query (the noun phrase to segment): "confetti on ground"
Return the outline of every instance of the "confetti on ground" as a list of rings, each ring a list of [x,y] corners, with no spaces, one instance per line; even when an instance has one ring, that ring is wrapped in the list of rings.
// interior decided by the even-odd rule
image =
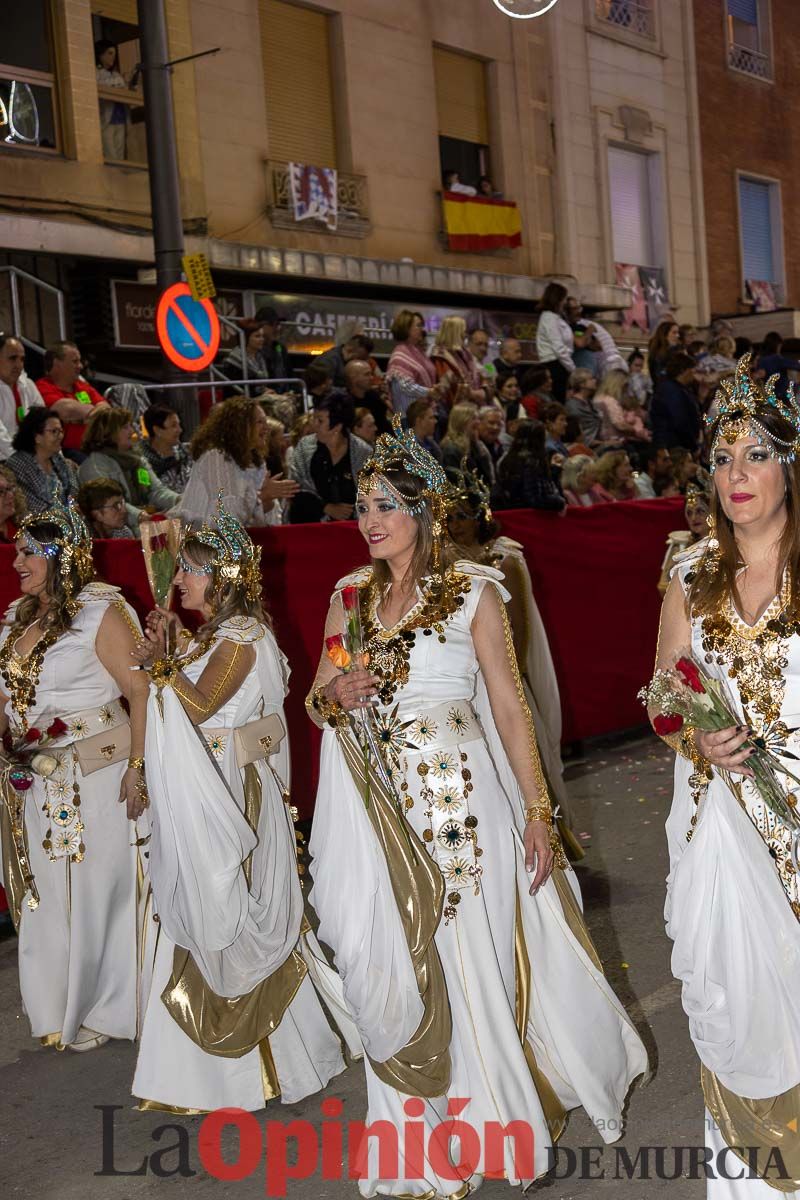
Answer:
[[[621,962],[619,966],[623,969],[629,969],[629,964],[626,962]]]
[[[640,803],[644,803],[646,802],[646,798],[644,797],[640,797],[638,801]]]

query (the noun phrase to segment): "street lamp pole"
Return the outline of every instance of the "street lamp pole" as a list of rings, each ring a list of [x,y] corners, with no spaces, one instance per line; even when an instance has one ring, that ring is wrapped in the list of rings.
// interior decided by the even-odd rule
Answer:
[[[184,242],[178,164],[164,0],[138,0],[138,8],[150,191],[157,286],[160,295],[166,288],[182,279],[181,260],[184,254]],[[199,411],[196,393],[191,389],[176,392],[174,404],[186,430],[190,432],[198,425]],[[186,375],[162,355],[162,376],[165,382],[186,380]]]

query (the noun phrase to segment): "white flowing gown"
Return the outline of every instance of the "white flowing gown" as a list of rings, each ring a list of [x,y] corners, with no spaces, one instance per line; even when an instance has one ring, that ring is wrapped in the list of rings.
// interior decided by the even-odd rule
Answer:
[[[786,838],[751,780],[732,776],[739,798],[718,770],[696,808],[690,783],[693,764],[678,756],[675,767],[674,798],[666,826],[670,859],[665,913],[667,933],[673,942],[672,971],[682,985],[682,1000],[692,1039],[701,1062],[733,1096],[756,1100],[777,1097],[800,1084],[800,1028],[797,1005],[800,994],[800,943],[798,882]],[[767,628],[780,609],[775,601],[754,628],[731,612],[736,628],[749,646],[746,657],[754,674],[749,680],[761,700],[773,706],[772,729],[780,739],[779,723],[791,731],[800,726],[800,633],[782,639]],[[744,707],[737,679],[730,674],[730,657],[704,645],[703,620],[691,619],[691,651],[706,673],[724,681],[743,721],[761,732],[763,724],[755,707]],[[756,1200],[780,1195],[800,1198],[800,1190],[778,1192],[761,1179],[709,1180],[707,1193],[711,1200]],[[705,539],[682,556],[675,569],[683,587],[706,546]],[[711,1129],[706,1142],[716,1153],[724,1143],[719,1133]],[[792,753],[800,755],[796,731],[785,744]],[[739,1165],[734,1158],[729,1170],[734,1175]],[[797,775],[798,761],[788,764]]]
[[[352,1053],[361,1055],[359,1038],[344,1006],[340,983],[309,933],[301,937],[303,899],[298,877],[293,826],[282,791],[289,780],[288,736],[268,762],[257,762],[263,800],[255,833],[245,818],[242,773],[235,760],[234,729],[275,712],[282,717],[289,668],[269,629],[250,618],[234,618],[219,628],[219,636],[255,647],[257,663],[235,695],[200,726],[193,726],[170,688],[162,693],[163,716],[153,685],[149,702],[146,755],[152,833],[149,862],[150,902],[144,916],[141,1042],[132,1092],[148,1106],[207,1111],[222,1107],[262,1110],[266,1097],[258,1047],[238,1058],[213,1055],[202,1050],[178,1027],[160,997],[171,976],[175,945],[189,950],[212,992],[227,997],[246,995],[298,949],[308,970],[269,1043],[284,1103],[294,1102],[323,1087],[344,1068],[340,1042],[330,1028],[314,986],[323,994]],[[214,647],[184,669],[188,680],[196,682],[207,664]],[[251,853],[251,883],[249,887],[241,866]]]
[[[68,722],[68,732],[47,746],[47,753],[59,757],[61,765],[46,783],[38,774],[25,796],[25,825],[30,863],[41,903],[33,910],[22,900],[18,956],[22,1000],[34,1036],[57,1046],[74,1042],[81,1027],[115,1038],[132,1039],[136,1037],[136,946],[137,858],[135,829],[118,797],[126,760],[84,776],[70,748],[76,741],[126,721],[118,706],[120,688],[95,655],[96,635],[110,604],[123,605],[136,628],[139,622],[116,588],[92,582],[77,597],[82,606],[69,629],[46,651],[33,705],[27,714],[28,726],[44,730],[58,717]],[[0,647],[5,643],[17,601],[10,608],[0,635]],[[86,851],[82,862],[69,858],[82,841]],[[20,722],[11,701],[5,709],[12,725]],[[80,809],[74,805],[73,774],[80,791]],[[49,829],[53,851],[42,847]]]
[[[378,711],[384,744],[397,743],[396,783],[405,784],[407,820],[432,854],[445,878],[447,908],[435,936],[452,1017],[451,1082],[446,1094],[423,1102],[424,1142],[446,1116],[448,1100],[469,1099],[461,1117],[480,1133],[491,1123],[527,1122],[534,1132],[533,1178],[549,1169],[549,1152],[561,1129],[550,1129],[516,1024],[515,936],[522,931],[531,963],[527,1047],[565,1110],[582,1104],[608,1141],[619,1136],[622,1109],[630,1083],[647,1069],[645,1048],[605,979],[572,931],[552,878],[532,897],[524,862],[522,799],[493,720],[470,628],[484,587],[494,587],[506,598],[496,570],[460,561],[455,568],[472,580],[460,607],[429,637],[419,628],[407,630],[408,678]],[[382,1064],[406,1044],[421,1020],[422,1004],[383,853],[332,728],[325,729],[311,843],[313,886],[311,901],[320,917],[319,938],[332,947],[347,1002],[371,1060]],[[421,1174],[401,1156],[397,1178],[383,1178],[373,1144],[365,1177],[358,1182],[362,1195],[452,1195],[460,1183],[437,1172],[426,1154]],[[385,1120],[401,1132],[409,1117],[403,1106],[409,1098],[380,1080],[367,1059],[368,1123]],[[506,1180],[519,1184],[514,1155],[507,1139],[503,1161]],[[339,587],[369,578],[361,572],[340,582]],[[577,883],[571,869],[565,873],[579,902]],[[388,638],[409,624],[415,608],[395,631],[384,631]],[[484,1146],[475,1174],[484,1173]]]

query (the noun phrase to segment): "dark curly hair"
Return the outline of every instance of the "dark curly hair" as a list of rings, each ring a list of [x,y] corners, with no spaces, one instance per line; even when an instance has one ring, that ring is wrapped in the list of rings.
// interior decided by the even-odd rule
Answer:
[[[194,434],[191,444],[191,455],[196,462],[203,454],[212,449],[220,450],[229,457],[242,469],[263,464],[261,455],[251,447],[252,427],[259,404],[256,399],[243,396],[235,396],[212,408],[207,419]]]

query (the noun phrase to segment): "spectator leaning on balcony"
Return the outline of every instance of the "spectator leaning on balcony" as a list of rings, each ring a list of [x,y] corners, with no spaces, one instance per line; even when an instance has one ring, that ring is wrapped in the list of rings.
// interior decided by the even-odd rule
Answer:
[[[445,191],[473,197],[477,195],[477,191],[475,187],[462,183],[460,180],[458,172],[452,169],[444,170],[443,177],[443,186]]]
[[[0,333],[0,459],[7,459],[12,452],[12,439],[20,422],[30,409],[45,404],[36,387],[24,371],[25,353],[23,343],[12,335]]]
[[[569,375],[576,367],[572,356],[574,341],[572,330],[564,315],[567,296],[566,287],[552,280],[546,287],[538,306],[539,316],[536,338],[537,355],[541,366],[546,366],[550,369],[553,381],[553,394],[556,399],[563,402],[566,397],[566,391]]]
[[[141,453],[148,467],[164,486],[177,493],[184,491],[191,472],[192,460],[188,445],[181,442],[182,427],[178,414],[166,405],[153,405],[144,412],[143,419],[148,438],[141,443]]]
[[[313,433],[301,439],[295,448],[291,465],[291,476],[300,487],[290,506],[289,523],[307,523],[325,520],[335,521],[353,519],[358,476],[372,452],[372,447],[352,433],[355,415],[353,401],[346,392],[336,390],[317,405],[314,414]]]
[[[128,410],[106,409],[95,412],[87,426],[81,447],[86,456],[79,469],[79,480],[83,484],[100,477],[113,479],[120,487],[126,500],[127,525],[138,531],[138,522],[146,518],[150,512],[164,512],[174,507],[180,499],[178,493],[166,487],[156,475],[150,471],[140,453],[134,447],[134,428]]]
[[[120,102],[100,98],[99,107],[104,158],[121,161],[127,159],[126,144],[126,134],[128,122],[128,107]],[[118,47],[108,40],[98,40],[95,44],[96,72],[97,86],[106,89],[135,87],[138,77],[138,67],[128,82],[119,70]]]
[[[93,537],[99,539],[134,538],[138,535],[126,524],[127,510],[125,498],[120,485],[112,479],[100,477],[82,485],[77,493],[77,503],[90,528]]]
[[[111,408],[100,394],[80,375],[83,365],[79,349],[73,342],[64,341],[56,343],[46,351],[44,359],[45,374],[38,380],[36,385],[46,406],[54,411],[61,419],[64,425],[63,449],[65,454],[79,462],[83,459],[81,444],[86,426],[96,408],[105,409]]]
[[[60,416],[43,406],[38,406],[31,409],[21,422],[12,442],[15,453],[11,455],[6,464],[13,472],[24,494],[28,510],[34,513],[50,508],[56,503],[65,504],[78,492],[78,481],[75,467],[61,452],[64,434],[64,427]]]

